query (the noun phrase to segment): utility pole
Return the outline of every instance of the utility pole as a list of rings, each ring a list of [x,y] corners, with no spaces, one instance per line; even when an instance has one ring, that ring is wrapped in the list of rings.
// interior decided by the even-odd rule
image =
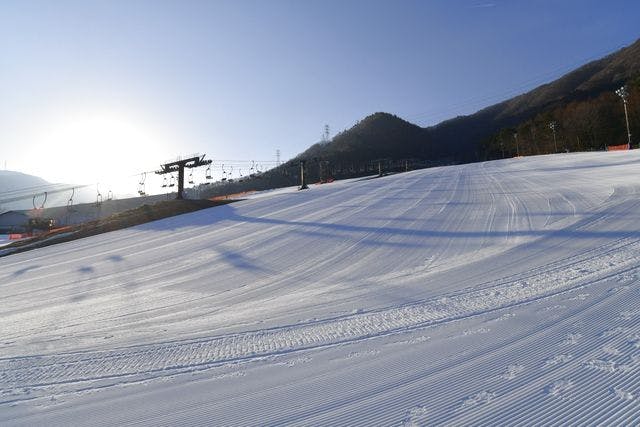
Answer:
[[[556,126],[556,122],[555,121],[551,121],[549,124],[550,129],[552,130],[554,142],[554,148],[556,154],[558,152],[557,148],[556,135],[555,130]]]
[[[190,158],[171,162],[161,165],[161,169],[155,172],[155,173],[160,175],[173,173],[177,171],[178,173],[178,190],[176,199],[179,200],[183,199],[184,185],[184,169],[197,167],[211,164],[213,160],[204,160],[205,155],[197,155]]]
[[[306,167],[306,160],[300,160],[300,169],[301,181],[301,185],[298,190],[301,190],[308,189],[308,187],[306,183],[305,171]]]
[[[616,89],[616,94],[622,98],[624,107],[626,124],[628,140],[629,149],[631,149],[631,135],[630,131],[628,115],[627,106],[627,102],[628,92],[626,86],[622,86],[622,87],[617,90]]]

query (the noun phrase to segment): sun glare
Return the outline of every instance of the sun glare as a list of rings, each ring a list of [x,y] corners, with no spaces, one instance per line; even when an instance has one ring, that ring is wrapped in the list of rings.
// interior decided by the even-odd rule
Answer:
[[[97,183],[113,184],[123,181],[132,180],[131,176],[147,170],[152,167],[167,156],[167,151],[163,143],[153,134],[152,130],[137,122],[111,114],[101,114],[99,115],[80,115],[58,121],[52,127],[43,137],[47,148],[40,153],[47,166],[42,168],[48,175],[44,178],[61,182],[82,184]]]

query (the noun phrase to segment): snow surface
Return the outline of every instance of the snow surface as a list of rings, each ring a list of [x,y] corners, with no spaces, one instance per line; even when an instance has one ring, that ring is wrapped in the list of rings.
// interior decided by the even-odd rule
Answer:
[[[5,234],[0,234],[0,247],[2,247],[10,244],[14,241],[9,239],[9,235]]]
[[[283,190],[235,203],[0,259],[0,425],[198,425],[423,425],[634,424],[640,416],[640,182],[640,151],[543,156],[422,170],[376,179],[332,183],[301,192]]]

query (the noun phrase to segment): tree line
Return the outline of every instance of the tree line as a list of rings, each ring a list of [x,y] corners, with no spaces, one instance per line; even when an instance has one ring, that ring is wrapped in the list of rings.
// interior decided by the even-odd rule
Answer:
[[[497,159],[507,157],[535,155],[563,152],[605,150],[607,146],[627,144],[627,131],[622,98],[613,91],[601,92],[598,96],[585,100],[573,101],[550,110],[543,111],[514,127],[504,128],[482,142],[485,159]],[[626,84],[628,92],[627,105],[633,148],[637,148],[640,140],[640,76]]]

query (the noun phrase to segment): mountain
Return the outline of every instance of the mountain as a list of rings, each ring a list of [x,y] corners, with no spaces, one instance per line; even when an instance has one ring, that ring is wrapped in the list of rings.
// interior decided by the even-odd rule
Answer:
[[[640,76],[640,39],[631,45],[601,59],[589,63],[569,73],[555,81],[541,86],[531,91],[495,105],[485,108],[472,115],[460,117],[443,122],[429,129],[430,137],[439,144],[452,144],[462,151],[458,154],[461,160],[471,161],[480,158],[480,142],[502,128],[513,126],[528,119],[545,110],[551,110],[567,103],[589,99],[605,92],[612,92],[625,83]]]
[[[5,170],[0,170],[0,194],[2,194],[19,190],[49,185],[47,181],[39,177],[18,172]]]
[[[502,129],[518,125],[542,112],[575,102],[587,100],[605,92],[610,92],[640,75],[640,39],[631,45],[601,59],[589,63],[552,82],[510,99],[483,109],[471,115],[456,117],[429,128],[422,128],[391,114],[378,112],[367,117],[351,128],[335,136],[332,141],[315,144],[295,159],[321,158],[329,160],[354,161],[365,161],[381,158],[399,159],[412,158],[443,162],[467,162],[481,160],[485,155],[483,141]]]
[[[426,135],[423,129],[389,113],[378,112],[367,117],[347,131],[337,134],[331,142],[318,143],[309,148],[301,157],[310,158],[320,157],[331,160],[351,161],[370,160],[388,157],[398,158],[415,157],[423,157],[428,155],[428,145],[422,143]]]
[[[66,206],[71,196],[73,185],[65,184],[53,184],[39,177],[18,172],[2,170],[0,173],[0,213],[9,210],[21,210],[32,209],[34,205],[47,207],[56,206]],[[75,186],[76,188],[73,192],[73,203],[84,203],[95,201],[95,192],[91,189],[84,188]],[[46,200],[44,193],[47,192]]]
[[[39,177],[22,173],[21,172],[2,170],[0,173],[0,212],[11,210],[28,209],[32,207],[32,198],[34,193],[43,191],[52,184]]]

